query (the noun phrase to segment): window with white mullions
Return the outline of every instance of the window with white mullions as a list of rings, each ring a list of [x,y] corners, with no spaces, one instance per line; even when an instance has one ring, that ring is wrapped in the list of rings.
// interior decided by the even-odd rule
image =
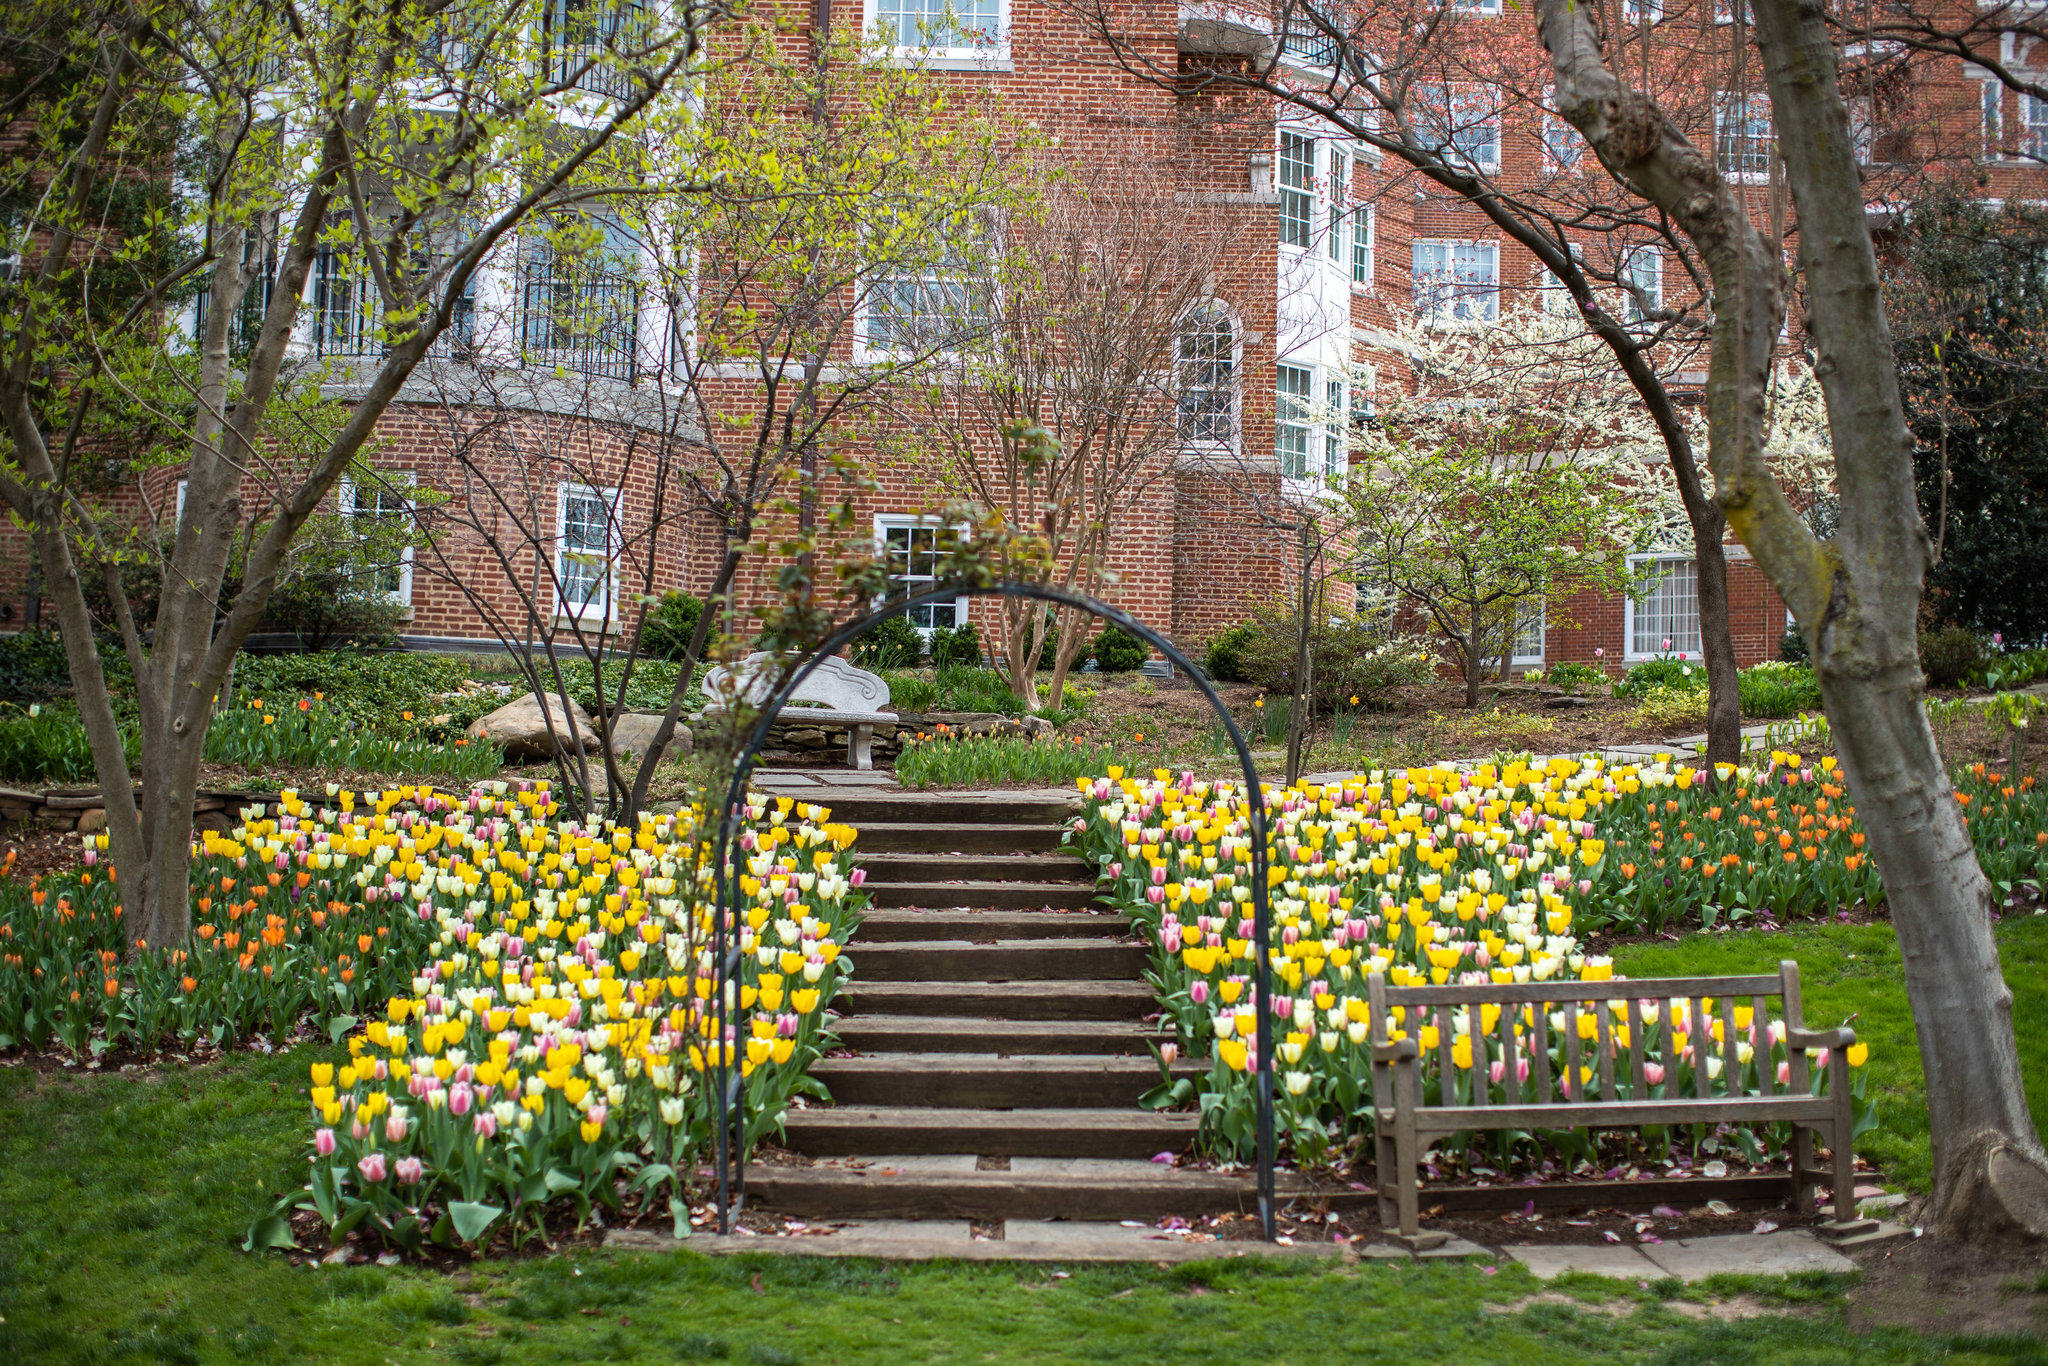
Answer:
[[[2048,159],[2048,101],[2030,94],[2021,94],[2020,99],[2021,127],[2021,151],[2024,156],[2038,160]]]
[[[522,294],[519,333],[522,350],[529,360],[585,374],[630,380],[635,377],[640,294],[638,242],[623,224],[607,218],[593,218],[580,225],[554,221],[527,238],[522,255]]]
[[[949,250],[939,260],[912,265],[899,262],[879,269],[866,302],[865,341],[872,348],[893,352],[954,351],[986,329],[989,315],[987,278],[963,250]]]
[[[1412,244],[1415,312],[1428,324],[1442,326],[1490,321],[1498,315],[1498,243],[1490,241],[1417,240]]]
[[[623,529],[619,521],[619,491],[565,482],[559,487],[556,562],[561,615],[582,620],[616,620],[617,561],[623,549]]]
[[[1001,0],[913,0],[874,0],[872,26],[891,47],[940,53],[985,52],[998,48],[1001,38]]]
[[[542,23],[549,61],[549,79],[572,84],[574,88],[617,98],[631,94],[636,80],[626,62],[619,60],[620,50],[630,45],[643,13],[639,5],[626,0],[547,0],[542,10]]]
[[[1995,158],[2004,155],[2003,85],[1997,79],[1985,78],[1980,83],[1981,129],[1984,155]]]
[[[1633,557],[1630,567],[1639,575],[1640,587],[1624,601],[1626,651],[1630,658],[1647,658],[1666,653],[1698,654],[1701,647],[1695,562],[1690,557],[1668,556]]]
[[[1628,254],[1623,276],[1627,289],[1625,309],[1627,323],[1633,326],[1645,326],[1662,307],[1662,259],[1660,250],[1652,245],[1632,249]]]
[[[1761,179],[1768,177],[1775,148],[1769,97],[1763,94],[1739,95],[1725,93],[1716,97],[1715,124],[1718,169],[1725,175]]]
[[[350,479],[340,482],[337,499],[339,510],[357,533],[370,561],[362,572],[371,576],[378,591],[396,605],[411,606],[413,550],[409,533],[416,506],[408,491],[415,477],[408,471],[380,472],[374,481],[365,483]]]
[[[883,515],[876,518],[876,540],[886,562],[895,597],[906,597],[931,590],[938,582],[940,524],[931,518]],[[966,622],[968,598],[962,597],[950,602],[925,603],[906,609],[906,616],[913,627],[928,636],[934,629],[955,627]]]
[[[1543,115],[1542,138],[1545,163],[1550,169],[1560,172],[1575,172],[1581,169],[1587,150],[1583,136],[1577,128],[1559,114],[1546,108]],[[1546,106],[1554,97],[1554,90],[1545,90]]]
[[[1178,403],[1180,438],[1184,444],[1234,447],[1238,429],[1238,385],[1235,325],[1226,307],[1213,300],[1195,307],[1183,322],[1178,339],[1179,380]]]
[[[1283,477],[1301,479],[1309,477],[1312,441],[1311,410],[1314,399],[1312,371],[1306,367],[1281,364],[1276,369],[1275,454]]]
[[[1373,205],[1360,203],[1351,209],[1351,277],[1354,284],[1371,285],[1374,279],[1374,262],[1375,230]]]
[[[1306,248],[1311,245],[1314,217],[1317,145],[1314,139],[1305,135],[1284,131],[1280,135],[1278,169],[1279,185],[1280,239],[1283,246]]]
[[[1455,83],[1446,85],[1416,85],[1411,96],[1414,103],[1412,121],[1420,137],[1431,139],[1453,160],[1461,162],[1469,169],[1491,173],[1500,168],[1501,108],[1494,91],[1477,84]]]
[[[1327,379],[1326,384],[1326,423],[1324,433],[1324,468],[1326,476],[1333,480],[1341,480],[1348,471],[1348,439],[1346,428],[1348,413],[1345,382],[1341,379]]]
[[[1330,169],[1327,193],[1326,253],[1331,261],[1340,262],[1345,260],[1346,236],[1344,229],[1349,181],[1349,161],[1344,153],[1333,150],[1330,157]]]
[[[1344,20],[1328,0],[1290,0],[1285,21],[1284,50],[1288,58],[1302,65],[1333,69],[1339,65],[1342,57],[1343,44],[1340,36],[1345,30]]]

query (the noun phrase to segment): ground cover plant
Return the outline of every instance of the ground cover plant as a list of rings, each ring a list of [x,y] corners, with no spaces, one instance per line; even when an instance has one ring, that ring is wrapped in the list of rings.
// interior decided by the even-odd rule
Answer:
[[[895,778],[904,787],[913,789],[1029,785],[1065,785],[1100,771],[1117,755],[1112,746],[1058,737],[1038,740],[1028,736],[962,735],[944,726],[908,738],[895,763]]]
[[[1561,760],[1494,771],[1419,770],[1273,793],[1268,809],[1275,1001],[1279,1125],[1300,1156],[1312,1160],[1371,1132],[1374,1123],[1366,978],[1380,972],[1391,982],[1605,980],[1613,975],[1612,958],[1590,952],[1579,936],[1596,921],[1617,852],[1602,835],[1610,807],[1649,804],[1705,785],[1692,769]],[[1080,782],[1085,810],[1073,823],[1073,839],[1109,883],[1108,899],[1135,920],[1156,946],[1152,980],[1183,1052],[1213,1060],[1206,1078],[1167,1083],[1157,1100],[1200,1104],[1203,1136],[1210,1146],[1242,1156],[1252,1140],[1255,1090],[1250,973],[1254,957],[1249,810],[1239,786],[1158,772],[1145,781],[1112,769],[1109,777]],[[1724,1065],[1724,1020],[1686,1017],[1681,1002],[1639,1001],[1642,1038],[1630,1040],[1629,1004],[1616,1000],[1605,1028],[1590,1013],[1579,1016],[1582,1085],[1602,1066],[1598,1053],[1639,1048],[1649,1059],[1653,1095],[1693,1094],[1699,1070],[1720,1094],[1749,1094],[1790,1083],[1791,1065],[1780,1024],[1737,1006],[1738,1066]],[[1529,1078],[1504,1072],[1497,1047],[1490,1076],[1474,1065],[1487,1037],[1513,1035],[1524,1065],[1547,1036],[1556,1077],[1569,1076],[1562,1011],[1552,1014],[1546,1036],[1528,1007],[1517,1013],[1456,1011],[1444,1040],[1437,1024],[1419,1027],[1425,1092],[1468,1101],[1479,1088],[1510,1104]],[[1580,1135],[1536,1135],[1543,1150],[1588,1159],[1592,1147]],[[1744,1138],[1747,1155],[1761,1157],[1787,1136],[1772,1128]],[[1868,1047],[1850,1049],[1850,1065],[1860,1070]],[[1389,1026],[1397,1039],[1413,1021]]]
[[[289,1210],[313,1208],[338,1236],[356,1228],[407,1247],[429,1238],[470,1243],[537,1231],[548,1206],[566,1202],[580,1220],[595,1201],[616,1204],[622,1177],[644,1202],[669,1199],[708,1130],[708,1088],[697,1080],[716,1057],[705,946],[712,911],[701,837],[690,815],[648,816],[631,828],[560,821],[547,785],[495,782],[460,796],[400,787],[358,810],[347,791],[316,807],[287,793],[282,814],[201,839],[192,944],[129,955],[120,909],[90,847],[80,871],[0,888],[0,1049],[60,1048],[74,1056],[300,1037],[348,1038],[349,1060],[312,1070],[312,1182],[257,1223],[253,1242],[290,1241]],[[749,1033],[722,1046],[748,1082],[749,1141],[772,1129],[828,1036],[820,1032],[860,901],[847,853],[854,833],[820,809],[755,799],[737,849],[745,964],[734,1004]]]

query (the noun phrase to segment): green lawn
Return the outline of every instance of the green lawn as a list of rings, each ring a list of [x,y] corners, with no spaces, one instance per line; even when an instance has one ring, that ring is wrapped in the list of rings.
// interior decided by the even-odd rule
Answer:
[[[591,1254],[491,1264],[451,1277],[393,1267],[295,1269],[277,1255],[249,1257],[235,1249],[248,1222],[297,1177],[306,1063],[333,1051],[313,1050],[141,1074],[79,1077],[0,1069],[0,1356],[11,1362],[398,1361],[515,1362],[728,1360],[736,1362],[1172,1361],[1603,1362],[1996,1362],[2041,1360],[2040,1343],[1924,1339],[1899,1331],[1856,1336],[1842,1326],[1842,1284],[1823,1279],[1756,1287],[1788,1312],[1733,1324],[1693,1321],[1670,1308],[1674,1287],[1568,1283],[1569,1299],[1527,1302],[1537,1286],[1515,1267],[1200,1264],[1170,1271],[953,1265],[901,1267],[793,1258]],[[1805,963],[1810,1020],[1830,1022],[1852,1014],[1872,1045],[1888,1129],[1872,1149],[1895,1173],[1925,1173],[1917,1068],[1888,931],[1875,927],[1827,927],[1778,935],[1739,934],[1629,950],[1627,972],[1744,970],[1789,953]],[[2007,971],[2021,987],[2020,1019],[2037,1077],[2048,1003],[2039,972],[2048,926],[2028,919],[2004,930]]]

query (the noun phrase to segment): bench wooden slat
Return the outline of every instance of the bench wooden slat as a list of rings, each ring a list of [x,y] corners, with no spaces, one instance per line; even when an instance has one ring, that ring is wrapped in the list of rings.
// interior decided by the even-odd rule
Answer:
[[[1609,1103],[1617,1100],[1614,1072],[1614,1043],[1612,1035],[1612,1011],[1604,1003],[1596,1008],[1596,1038],[1598,1074],[1602,1098]]]
[[[1482,1001],[1489,1003],[1558,1003],[1568,1000],[1587,1002],[1639,997],[1648,999],[1716,995],[1721,993],[1779,995],[1782,987],[1778,975],[1745,975],[1741,976],[1622,979],[1602,981],[1558,980],[1543,982],[1469,985],[1427,985],[1389,988],[1398,994],[1393,1003],[1410,1006],[1461,1005]]]
[[[1578,1019],[1579,1004],[1575,1001],[1565,1001],[1563,1019],[1565,1034],[1565,1072],[1563,1093],[1568,1101],[1581,1102],[1585,1101],[1584,1082],[1581,1069],[1581,1054]]]
[[[1735,1015],[1735,998],[1732,994],[1723,996],[1720,1001],[1722,1021],[1723,1089],[1730,1094],[1736,1094],[1740,1087],[1741,1068],[1739,1048],[1740,1044]]]
[[[1630,997],[1626,1004],[1629,1037],[1631,1093],[1634,1099],[1643,1100],[1649,1098],[1645,1068],[1645,1051],[1643,1043],[1643,1024],[1640,998]]]
[[[1712,1051],[1712,1037],[1706,1023],[1702,997],[1694,996],[1689,1002],[1691,1030],[1690,1036],[1695,1070],[1695,1087],[1697,1095],[1704,1099],[1711,1095],[1711,1079],[1706,1062]]]
[[[1438,1006],[1433,1016],[1438,1035],[1438,1052],[1440,1072],[1440,1103],[1449,1103],[1454,1093],[1454,1080],[1457,1072],[1452,1052],[1452,1033],[1448,1007]]]
[[[1536,1085],[1536,1100],[1546,1105],[1555,1100],[1551,1065],[1548,1012],[1542,1005],[1533,1007],[1533,1043],[1534,1055],[1532,1061]]]
[[[1674,1009],[1670,999],[1660,1002],[1659,1015],[1664,1076],[1658,1087],[1658,1097],[1669,1098],[1676,1083],[1677,1059],[1675,1049]]]
[[[1502,1007],[1499,1018],[1504,1095],[1508,1104],[1519,1104],[1523,1098],[1522,1088],[1517,1075],[1519,1062],[1516,1036],[1520,1010],[1513,1007]]]
[[[1720,1122],[1742,1124],[1779,1120],[1828,1118],[1831,1109],[1827,1097],[1716,1097],[1704,1104],[1698,1100],[1589,1102],[1584,1104],[1423,1107],[1415,1115],[1418,1133],[1443,1134],[1472,1130],[1518,1129],[1617,1128],[1673,1123]]]
[[[1483,1106],[1491,1103],[1490,1090],[1490,1074],[1483,1025],[1483,1005],[1475,1004],[1468,1007],[1467,1026],[1471,1043],[1472,1071],[1472,1096],[1474,1104]]]
[[[1771,1065],[1771,1051],[1766,1020],[1767,1013],[1758,999],[1752,997],[1751,1043],[1752,1055],[1757,1067],[1760,1093],[1766,1096],[1772,1095],[1774,1090],[1774,1069]]]

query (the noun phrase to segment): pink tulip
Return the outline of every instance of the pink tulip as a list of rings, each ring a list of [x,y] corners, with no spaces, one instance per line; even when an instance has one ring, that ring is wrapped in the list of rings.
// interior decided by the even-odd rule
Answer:
[[[1501,1082],[1505,1075],[1505,1065],[1502,1059],[1494,1059],[1489,1066],[1489,1077],[1491,1082],[1497,1084]]]
[[[424,1165],[420,1158],[410,1156],[398,1160],[395,1164],[395,1173],[399,1182],[408,1185],[418,1184],[422,1180],[424,1173]]]
[[[386,1160],[382,1153],[372,1151],[358,1161],[357,1166],[364,1180],[371,1183],[381,1182],[386,1178],[387,1172]]]
[[[1776,1070],[1777,1081],[1782,1087],[1790,1084],[1790,1069],[1788,1061],[1780,1061]]]
[[[322,1157],[331,1156],[336,1149],[337,1143],[336,1137],[332,1128],[323,1127],[317,1130],[314,1139],[314,1143],[316,1154]]]
[[[1162,1062],[1169,1067],[1173,1065],[1177,1059],[1179,1052],[1177,1044],[1165,1043],[1160,1046],[1159,1052]]]
[[[1151,881],[1153,886],[1162,886],[1167,882],[1165,868],[1156,866],[1151,871]]]
[[[478,1112],[473,1123],[473,1130],[480,1138],[489,1139],[495,1136],[497,1129],[497,1121],[494,1114],[487,1110],[483,1110]]]
[[[1648,1085],[1659,1085],[1663,1083],[1666,1073],[1663,1064],[1647,1061],[1644,1065],[1644,1076]]]
[[[1190,998],[1193,1003],[1199,1005],[1207,1003],[1210,993],[1209,983],[1203,979],[1197,979],[1190,984]]]
[[[405,1116],[396,1109],[387,1115],[385,1126],[386,1141],[396,1144],[404,1141],[408,1131],[408,1125]]]
[[[1293,1012],[1293,998],[1283,995],[1275,998],[1272,1003],[1273,1014],[1278,1018],[1284,1020],[1290,1019]]]
[[[856,888],[863,886],[866,880],[866,870],[858,867],[851,872],[849,879],[850,885]]]
[[[449,1091],[448,1108],[451,1115],[460,1117],[468,1113],[473,1106],[475,1097],[474,1089],[466,1082],[458,1082]]]

